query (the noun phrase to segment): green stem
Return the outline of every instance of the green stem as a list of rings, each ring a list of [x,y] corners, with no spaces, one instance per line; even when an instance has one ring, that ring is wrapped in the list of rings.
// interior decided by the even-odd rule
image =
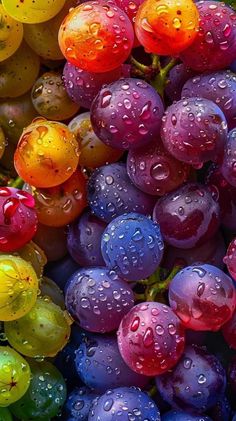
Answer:
[[[161,69],[160,60],[158,55],[154,54],[152,56],[152,68],[154,69],[158,69],[160,71]]]
[[[148,73],[149,70],[149,66],[147,66],[143,64],[138,61],[132,56],[131,55],[130,62],[136,69],[137,69],[144,74]]]
[[[171,59],[170,61],[164,68],[160,69],[160,71],[151,83],[152,85],[163,98],[164,95],[164,90],[167,83],[168,82],[167,77],[170,70],[176,65],[177,61],[176,59]]]
[[[152,399],[157,393],[157,389],[155,385],[153,386],[152,386],[148,392],[148,394]]]
[[[22,188],[24,184],[24,180],[19,177],[15,178],[17,179],[14,179],[7,184],[11,187],[12,187],[20,189],[22,189]]]
[[[150,285],[146,293],[146,300],[149,301],[155,301],[158,295],[160,301],[160,298],[163,294],[168,288],[170,283],[174,277],[182,268],[182,266],[175,266],[172,270],[168,277],[163,281],[156,282],[155,284]]]
[[[135,299],[135,301],[145,301],[146,299],[144,292],[143,294],[139,293],[134,293]]]

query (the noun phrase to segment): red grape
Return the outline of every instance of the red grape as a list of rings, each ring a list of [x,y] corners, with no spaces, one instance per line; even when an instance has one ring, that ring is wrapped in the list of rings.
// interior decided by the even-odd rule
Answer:
[[[236,282],[236,238],[234,238],[230,243],[228,247],[226,255],[224,258],[224,262],[227,266],[227,268],[230,274]]]
[[[223,334],[225,339],[229,346],[236,350],[236,312],[234,312],[234,314],[230,320],[223,326]]]

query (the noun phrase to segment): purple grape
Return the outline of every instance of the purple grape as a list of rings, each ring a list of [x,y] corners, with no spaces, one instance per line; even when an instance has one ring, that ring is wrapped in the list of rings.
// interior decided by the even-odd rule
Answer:
[[[100,266],[104,266],[104,261],[102,256],[101,251],[100,245],[103,232],[106,227],[106,223],[102,221],[88,211],[86,211],[75,221],[70,225],[68,229],[67,242],[68,251],[73,258],[79,265],[83,267]]]
[[[136,388],[121,387],[112,390],[108,390],[105,394],[95,400],[89,414],[88,421],[128,421],[160,421],[160,414],[158,409],[153,400],[145,393]]]
[[[108,85],[101,90],[94,100],[91,109],[91,120],[93,128],[97,136],[107,145],[122,150],[140,147],[157,138],[160,132],[161,120],[164,110],[162,101],[159,95],[154,88],[143,80],[127,78]]]
[[[236,58],[231,64],[230,66],[230,70],[235,73],[236,73]]]
[[[181,99],[181,92],[185,82],[196,74],[193,70],[187,67],[182,63],[180,63],[173,67],[170,71],[168,77],[168,83],[165,89],[165,92],[169,99],[173,102],[173,101],[177,101]]]
[[[211,416],[214,421],[231,421],[231,410],[232,412],[231,406],[227,397],[225,396],[219,400],[213,408],[209,411],[209,415]]]
[[[229,128],[232,128],[236,126],[236,117],[235,113],[236,103],[236,75],[229,71],[219,71],[221,72],[203,74],[201,75],[195,76],[187,81],[183,87],[182,92],[182,99],[193,97],[205,98],[212,101],[216,103],[219,108],[221,109],[224,114]]]
[[[214,406],[221,398],[224,393],[226,385],[226,378],[225,371],[216,357],[208,353],[204,348],[200,348],[195,346],[187,346],[179,362],[171,371],[156,377],[156,384],[159,391],[165,400],[171,404],[173,408],[191,412],[202,413]]]
[[[167,413],[164,414],[161,419],[163,420],[161,421],[212,421],[208,416],[196,415],[190,414],[186,412],[179,410],[172,410]]]
[[[140,374],[136,373],[127,366],[122,358],[118,348],[117,339],[115,336],[95,335],[83,341],[76,352],[76,358],[75,363],[78,374],[82,380],[86,385],[99,393],[103,393],[110,388],[125,386],[136,386],[142,388],[147,385],[149,378]]]
[[[80,388],[75,388],[68,396],[62,412],[62,420],[67,421],[87,421],[90,410],[93,400],[99,396],[86,387],[82,387]]]
[[[236,187],[236,128],[232,130],[231,130],[228,135],[228,140],[225,146],[225,149],[223,159],[220,170],[221,170],[222,174],[231,186]]]
[[[167,194],[158,200],[153,211],[153,217],[154,221],[158,222],[164,239],[169,245],[180,248],[186,249],[195,247],[201,245],[215,235],[219,227],[220,221],[220,210],[219,205],[213,198],[209,189],[205,186],[198,183],[188,183],[173,192]]]
[[[108,267],[114,270],[121,276],[131,281],[136,281],[152,275],[160,263],[163,253],[164,246],[159,226],[147,217],[136,213],[128,213],[128,214],[117,217],[108,225],[103,234],[101,245],[102,254],[105,262]]]
[[[71,258],[71,257],[67,256],[61,260],[54,262],[50,262],[50,264],[46,266],[46,270],[45,275],[57,283],[58,287],[59,286],[63,291],[68,280],[79,268],[78,264]]]
[[[188,165],[177,160],[166,151],[163,146],[161,140],[155,141],[144,147],[130,150],[128,154],[127,165],[127,172],[132,182],[142,191],[152,195],[162,196],[170,191],[175,189],[186,181],[189,175],[190,169]]]
[[[118,328],[120,322],[123,317],[134,305],[134,295],[132,290],[128,284],[113,271],[110,271],[106,268],[81,269],[73,274],[67,285],[65,299],[66,307],[68,311],[77,323],[83,328],[89,331],[102,333],[106,332],[110,332]]]
[[[137,189],[128,177],[125,164],[121,163],[115,163],[109,165],[103,166],[94,171],[88,182],[88,201],[92,211],[97,217],[107,222],[109,222],[116,217],[128,212],[137,212],[145,215],[149,215],[152,213],[155,202],[155,198]]]
[[[192,97],[188,99],[183,99],[175,103],[168,107],[163,118],[161,134],[163,143],[169,153],[179,160],[192,165],[199,169],[204,163],[211,160],[215,162],[221,158],[227,138],[227,123],[224,115],[221,109],[213,102],[205,98],[200,98]]]
[[[231,361],[228,368],[228,379],[233,393],[236,394],[236,356],[235,354]]]
[[[203,265],[186,267],[176,274],[172,280],[169,287],[169,301],[172,309],[182,321],[187,328],[200,331],[217,331],[232,317],[236,304],[236,290],[234,285],[232,279],[221,270],[211,265],[205,264]]]
[[[196,331],[188,329],[185,331],[186,339],[186,344],[191,345],[195,345],[202,346],[205,344],[207,337],[207,332],[205,331]]]

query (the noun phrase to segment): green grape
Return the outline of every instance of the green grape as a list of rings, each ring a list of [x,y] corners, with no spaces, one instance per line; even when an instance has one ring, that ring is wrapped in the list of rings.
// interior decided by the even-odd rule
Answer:
[[[10,412],[7,408],[1,407],[0,408],[0,421],[10,421],[14,420],[12,418],[12,416]]]
[[[17,320],[5,323],[5,333],[8,340],[12,347],[25,356],[34,357],[44,357],[55,356],[66,344],[70,336],[70,327],[71,321],[66,313],[57,305],[45,298],[39,297],[36,302],[36,303],[29,313]]]
[[[0,64],[0,97],[4,98],[7,97],[17,97],[27,92],[33,85],[38,76],[40,65],[39,57],[33,52],[27,44],[23,42],[17,51],[9,58]]]
[[[7,346],[1,346],[0,349],[0,406],[7,406],[21,398],[24,395],[28,388],[30,383],[30,368],[26,360],[19,354],[14,350]]]
[[[63,293],[56,283],[51,279],[45,276],[41,277],[40,286],[41,295],[44,297],[49,297],[52,301],[52,302],[60,307],[64,310],[65,308],[65,301]]]
[[[66,399],[66,385],[62,375],[55,366],[48,362],[29,361],[32,376],[29,388],[25,395],[19,400],[11,406],[11,411],[16,417],[25,421],[30,420],[44,421],[50,419],[58,414]]]
[[[23,27],[22,23],[16,21],[10,16],[8,14],[0,3],[0,62],[8,58],[13,55],[20,45],[22,41],[23,37]]]
[[[25,315],[32,308],[36,301],[38,290],[38,280],[35,272],[30,264],[18,256],[8,255],[0,255],[0,276],[1,280],[0,285],[0,320],[5,321],[9,321],[17,319]]]
[[[6,0],[2,0],[2,4],[5,9],[9,14],[11,16],[18,21],[26,23],[35,23],[44,22],[49,20],[57,14],[65,4],[65,0]]]

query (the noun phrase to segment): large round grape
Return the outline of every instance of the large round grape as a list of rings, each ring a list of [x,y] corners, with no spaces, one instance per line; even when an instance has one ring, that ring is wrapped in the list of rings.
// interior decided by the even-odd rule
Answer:
[[[21,22],[26,23],[30,23],[30,24],[42,22],[47,21],[56,15],[61,9],[64,6],[65,0],[7,0],[3,0],[2,2],[5,9],[13,18]]]
[[[89,414],[88,421],[96,421],[100,420],[106,421],[110,421],[122,419],[122,421],[142,421],[146,420],[153,421],[160,421],[160,412],[153,400],[145,393],[136,388],[121,387],[112,390],[108,390],[104,395],[95,399],[92,406]]]
[[[196,36],[192,43],[180,56],[185,65],[199,72],[223,69],[230,65],[231,62],[235,59],[236,51],[236,13],[228,6],[221,2],[210,0],[206,0],[204,1],[200,1],[196,4],[200,17],[200,26]]]
[[[0,349],[0,406],[3,407],[7,406],[21,398],[25,393],[29,387],[31,374],[29,365],[25,359],[13,349],[7,346],[1,346]],[[7,421],[5,417],[3,421]]]
[[[1,47],[0,54],[0,62],[8,58],[13,55],[20,45],[22,41],[23,37],[23,25],[19,22],[16,21],[6,12],[1,3],[0,8],[0,19],[1,19],[0,38]]]
[[[190,0],[180,0],[177,2],[173,0],[164,0],[160,2],[159,0],[145,0],[139,8],[135,22],[135,29],[136,35],[139,41],[144,47],[146,51],[161,55],[176,55],[191,45],[196,36],[196,32],[198,28],[198,24],[199,16],[198,11],[194,3]]]
[[[82,328],[92,332],[110,332],[117,329],[122,318],[134,305],[134,294],[130,286],[114,272],[104,267],[81,269],[73,274],[67,284],[65,300],[67,309],[73,318]]]
[[[154,272],[162,260],[164,246],[159,226],[151,220],[145,216],[137,213],[127,213],[116,218],[107,226],[102,236],[101,247],[103,257],[106,264],[109,268],[113,269],[123,277],[131,281],[135,281],[146,278],[154,273]]]
[[[38,279],[30,263],[17,256],[7,255],[0,255],[0,271],[1,275],[0,292],[0,320],[5,321],[11,321],[22,317],[31,310],[36,301],[38,290]]]
[[[142,388],[146,386],[149,381],[149,378],[140,374],[136,373],[127,366],[122,358],[118,348],[117,339],[115,336],[96,335],[84,339],[78,349],[77,348],[75,362],[77,371],[83,383],[100,394],[111,388],[126,386],[136,386]]]
[[[71,321],[66,313],[62,309],[47,298],[38,298],[35,304],[30,311],[23,317],[17,320],[9,322],[5,322],[5,332],[11,346],[24,355],[30,357],[54,357],[66,344],[70,335],[70,327]]]
[[[208,416],[198,415],[189,414],[189,413],[179,410],[171,410],[163,415],[162,417],[162,421],[212,421]]]
[[[164,146],[176,159],[192,165],[198,168],[202,166],[204,162],[211,161],[217,161],[221,158],[227,138],[227,124],[226,119],[222,111],[213,101],[203,98],[192,97],[188,99],[183,99],[175,103],[168,107],[163,118],[161,135]]]
[[[49,362],[39,362],[32,360],[30,361],[31,377],[30,385],[25,395],[11,406],[11,410],[17,418],[32,421],[32,420],[43,421],[57,415],[66,399],[66,385],[63,377],[56,367]]]
[[[209,189],[205,186],[198,183],[188,183],[176,190],[167,194],[158,200],[154,209],[153,214],[154,221],[158,222],[164,239],[168,244],[179,248],[188,249],[202,244],[214,236],[218,229],[220,222],[220,210],[219,205],[214,199]]]
[[[80,5],[72,10],[64,20],[59,31],[59,44],[62,52],[68,61],[86,71],[98,73],[102,73],[116,68],[126,61],[131,51],[134,39],[134,33],[131,22],[126,14],[113,3],[109,3],[102,1],[91,1]]]
[[[234,312],[234,313],[230,319],[223,327],[223,334],[226,341],[230,348],[236,349],[236,312]]]
[[[109,146],[120,149],[130,149],[142,146],[156,139],[159,134],[161,123],[161,119],[164,111],[162,101],[159,95],[153,87],[146,82],[139,79],[129,78],[125,78],[112,83],[102,88],[92,103],[91,112],[91,120],[94,131],[103,142]]]
[[[156,377],[156,385],[164,400],[166,400],[172,407],[186,411],[198,413],[202,413],[214,406],[224,393],[226,386],[226,375],[224,370],[218,359],[213,355],[209,354],[205,349],[195,346],[187,346],[178,364],[170,371],[160,376]]]
[[[68,396],[63,409],[62,414],[62,419],[69,421],[87,421],[90,409],[93,401],[98,395],[86,387],[84,386],[80,388],[76,387]]]
[[[176,274],[172,280],[169,287],[169,299],[170,305],[173,310],[182,321],[182,322],[188,329],[203,331],[207,330],[212,331],[218,330],[232,317],[236,304],[236,290],[231,278],[218,268],[208,264],[186,267]]]
[[[220,169],[222,174],[231,186],[236,187],[236,128],[230,131],[228,135],[228,140],[225,146],[225,149]]]
[[[179,319],[169,307],[163,304],[155,302],[145,302],[134,306],[122,320],[118,332],[118,343],[121,354],[124,360],[129,367],[136,372],[142,374],[149,376],[159,375],[169,370],[176,364],[183,352],[185,343],[184,328]]]
[[[229,71],[219,71],[195,76],[189,79],[184,85],[182,91],[182,98],[197,97],[202,98],[206,98],[216,103],[223,112],[225,116],[228,126],[230,129],[236,126],[236,118],[235,114],[236,100],[236,75]]]

